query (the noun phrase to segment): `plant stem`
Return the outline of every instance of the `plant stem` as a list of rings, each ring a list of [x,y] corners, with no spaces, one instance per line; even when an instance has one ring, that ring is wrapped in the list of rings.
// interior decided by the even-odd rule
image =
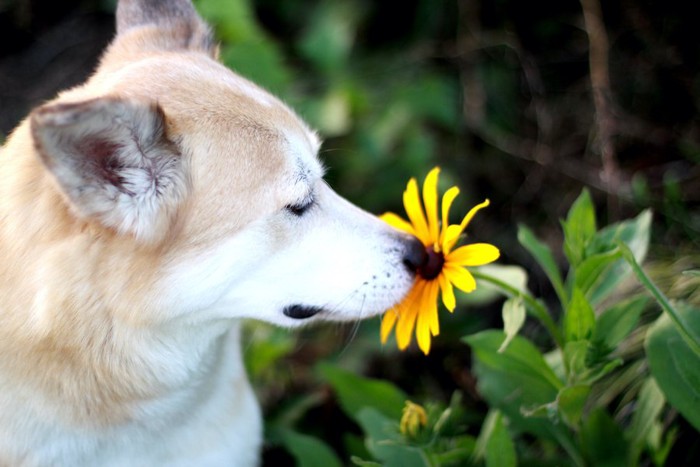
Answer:
[[[690,331],[690,327],[683,317],[671,303],[669,299],[656,286],[637,262],[632,252],[626,244],[619,242],[618,245],[623,257],[630,265],[642,284],[651,294],[667,313],[677,328],[683,339],[696,354],[700,356],[700,343],[695,335]]]
[[[563,338],[559,329],[545,306],[538,300],[528,293],[511,286],[497,278],[481,272],[472,270],[471,272],[476,279],[480,279],[490,283],[500,288],[505,295],[511,297],[522,297],[528,310],[529,310],[531,315],[538,319],[545,327],[548,331],[558,347],[563,348]]]

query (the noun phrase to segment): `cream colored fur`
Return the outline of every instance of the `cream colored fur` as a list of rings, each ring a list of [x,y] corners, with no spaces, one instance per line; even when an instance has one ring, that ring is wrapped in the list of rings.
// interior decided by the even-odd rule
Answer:
[[[14,131],[0,154],[0,466],[39,466],[256,465],[261,442],[261,414],[242,366],[239,341],[240,318],[254,318],[289,327],[321,320],[355,320],[378,314],[399,301],[413,283],[413,272],[405,264],[416,244],[336,195],[322,180],[323,171],[316,157],[320,144],[314,133],[281,101],[217,63],[209,31],[187,1],[126,1],[118,5],[118,35],[105,53],[95,74],[83,85],[67,91],[37,109]],[[295,306],[310,316],[294,315]]]

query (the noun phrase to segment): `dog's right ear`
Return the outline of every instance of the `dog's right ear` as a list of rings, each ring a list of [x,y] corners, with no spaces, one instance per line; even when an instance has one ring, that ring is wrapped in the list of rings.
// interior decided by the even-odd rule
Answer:
[[[95,220],[121,233],[131,234],[140,241],[153,242],[163,237],[172,223],[174,215],[186,195],[187,183],[181,155],[176,145],[167,137],[163,112],[155,103],[108,97],[72,103],[47,104],[31,113],[31,130],[35,147],[41,160],[53,175],[66,198],[78,216]]]
[[[216,56],[216,47],[211,30],[196,12],[190,0],[119,0],[116,13],[117,19],[117,35],[122,35],[135,28],[147,26],[159,28],[159,33],[156,40],[158,46],[167,49],[186,49],[204,51],[212,56]]]

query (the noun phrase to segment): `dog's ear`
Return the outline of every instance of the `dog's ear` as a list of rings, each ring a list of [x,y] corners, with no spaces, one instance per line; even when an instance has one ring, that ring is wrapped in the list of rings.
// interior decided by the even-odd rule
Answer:
[[[78,215],[99,220],[102,224],[123,233],[129,233],[141,240],[151,242],[161,238],[171,225],[175,211],[185,197],[187,186],[182,158],[177,147],[166,135],[164,114],[158,106],[152,103],[114,98],[99,98],[76,103],[46,105],[35,110],[31,115],[31,130],[35,146],[42,161],[50,171]]]
[[[189,49],[203,51],[213,56],[216,54],[216,47],[210,27],[199,17],[190,0],[119,0],[116,13],[117,19],[117,34],[122,35],[132,29],[145,26],[156,27],[160,30],[156,38],[158,46],[168,49]]]

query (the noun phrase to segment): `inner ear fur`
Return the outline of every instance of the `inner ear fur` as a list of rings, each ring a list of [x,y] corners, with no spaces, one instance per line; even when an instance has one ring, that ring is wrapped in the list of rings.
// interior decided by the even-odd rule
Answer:
[[[165,236],[186,193],[186,179],[181,155],[177,146],[168,138],[164,113],[155,103],[112,97],[105,97],[78,102],[51,104],[36,109],[31,115],[31,130],[37,154],[54,177],[77,216],[96,219],[105,226],[145,241],[154,241]]]

